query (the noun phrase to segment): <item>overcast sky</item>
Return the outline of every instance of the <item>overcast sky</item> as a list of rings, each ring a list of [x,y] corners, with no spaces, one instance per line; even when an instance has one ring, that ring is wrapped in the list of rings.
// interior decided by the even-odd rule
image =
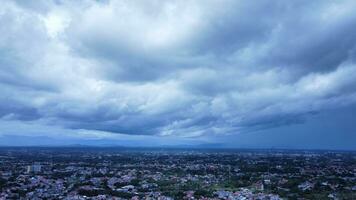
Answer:
[[[356,1],[352,0],[259,1],[216,0],[178,1],[133,1],[83,0],[79,1],[43,0],[23,1],[3,0],[0,9],[0,145],[18,145],[107,144],[142,146],[171,145],[202,145],[251,148],[311,148],[356,149]]]

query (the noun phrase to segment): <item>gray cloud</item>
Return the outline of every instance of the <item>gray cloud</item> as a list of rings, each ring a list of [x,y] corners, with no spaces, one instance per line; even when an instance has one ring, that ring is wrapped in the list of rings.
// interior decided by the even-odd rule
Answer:
[[[355,15],[352,9],[355,3],[351,1],[304,1],[300,2],[284,1],[262,1],[258,3],[230,1],[193,1],[188,3],[181,1],[150,2],[134,1],[81,1],[27,2],[5,1],[0,10],[1,37],[0,42],[0,120],[7,122],[16,120],[72,130],[91,130],[134,135],[175,135],[189,137],[232,134],[295,124],[304,123],[310,115],[315,115],[322,111],[354,104],[356,100],[356,80],[355,47],[356,42]]]

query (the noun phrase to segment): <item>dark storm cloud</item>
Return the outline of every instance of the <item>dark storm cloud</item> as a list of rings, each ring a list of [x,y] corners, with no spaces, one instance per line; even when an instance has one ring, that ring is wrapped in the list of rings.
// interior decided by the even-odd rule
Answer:
[[[51,127],[59,126],[71,130],[103,131],[115,133],[151,135],[175,135],[193,137],[208,135],[231,134],[303,123],[311,116],[325,110],[354,104],[356,100],[356,55],[356,15],[352,9],[356,4],[352,1],[203,1],[151,1],[25,1],[5,1],[0,9],[1,36],[0,41],[0,87],[3,95],[0,99],[0,118],[4,121],[29,121]]]
[[[279,41],[276,46],[272,46],[270,53],[271,56],[263,59],[272,64],[284,66],[298,67],[303,69],[306,73],[310,72],[327,71],[333,70],[345,61],[353,57],[353,55],[350,55],[350,50],[355,48],[356,37],[354,33],[356,32],[356,16],[351,16],[342,21],[331,22],[326,21],[319,22],[317,21],[312,24],[302,25],[297,25],[291,21],[289,27],[285,27],[286,31],[286,34],[279,37]],[[299,31],[289,31],[295,28],[299,29]]]
[[[6,102],[2,101],[2,107],[0,107],[0,118],[10,120],[25,120],[23,121],[31,120],[35,120],[40,118],[41,117],[37,110],[34,108],[29,107],[21,105],[17,105],[13,103],[15,102]]]

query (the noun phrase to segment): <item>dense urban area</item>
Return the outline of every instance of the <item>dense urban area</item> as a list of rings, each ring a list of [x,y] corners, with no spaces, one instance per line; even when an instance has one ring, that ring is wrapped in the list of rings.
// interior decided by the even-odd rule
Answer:
[[[245,199],[356,199],[356,152],[336,151],[301,151],[279,150],[247,150],[151,149],[105,148],[75,147],[68,148],[2,147],[0,151],[0,199],[157,199],[161,200],[182,199],[228,199],[232,200]]]

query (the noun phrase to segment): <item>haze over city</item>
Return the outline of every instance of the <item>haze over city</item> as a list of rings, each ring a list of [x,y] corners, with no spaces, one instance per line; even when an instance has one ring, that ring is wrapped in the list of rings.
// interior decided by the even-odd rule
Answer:
[[[54,0],[18,1],[3,0],[0,9],[0,146],[66,146],[71,145],[149,147],[261,148],[356,150],[356,1],[348,0],[334,1],[330,0],[298,1],[275,0],[241,1],[180,1],[176,0],[162,1],[121,1],[99,0],[68,1]]]

